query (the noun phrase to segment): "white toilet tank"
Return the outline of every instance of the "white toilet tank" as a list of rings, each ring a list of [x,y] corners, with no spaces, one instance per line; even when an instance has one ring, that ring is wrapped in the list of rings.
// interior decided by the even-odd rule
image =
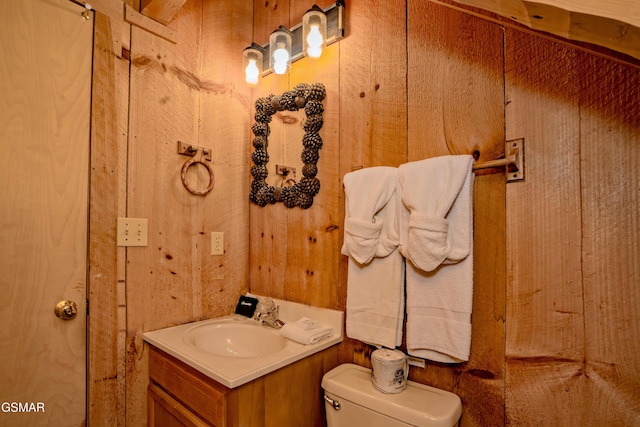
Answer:
[[[322,380],[322,387],[325,392],[325,408],[328,427],[352,427],[356,426],[379,427],[404,427],[408,426],[431,427],[451,427],[457,424],[462,412],[461,400],[456,394],[421,384],[408,380],[406,390],[396,394],[384,394],[373,387],[371,379],[371,370],[354,364],[343,364],[326,373]]]

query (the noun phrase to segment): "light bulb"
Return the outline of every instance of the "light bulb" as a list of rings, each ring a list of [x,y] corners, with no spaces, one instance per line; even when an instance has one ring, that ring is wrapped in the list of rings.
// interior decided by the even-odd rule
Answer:
[[[319,58],[322,53],[323,38],[319,29],[319,25],[311,25],[306,41],[307,41],[307,55],[312,58]]]
[[[280,47],[274,51],[273,55],[274,63],[273,67],[276,74],[286,74],[288,67],[289,55],[288,51],[284,48]]]
[[[249,59],[248,64],[245,70],[245,80],[247,84],[254,85],[258,84],[259,76],[259,70],[255,59]]]
[[[263,57],[262,48],[254,43],[243,51],[243,64],[242,64],[245,75],[245,82],[251,86],[255,86],[259,84],[263,71]]]

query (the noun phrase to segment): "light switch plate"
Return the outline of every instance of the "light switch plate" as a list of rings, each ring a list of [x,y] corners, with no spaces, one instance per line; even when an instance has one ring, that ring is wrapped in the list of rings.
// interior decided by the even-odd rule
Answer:
[[[118,218],[117,223],[117,246],[148,246],[148,219],[130,218]]]
[[[224,232],[211,232],[211,255],[224,255]]]

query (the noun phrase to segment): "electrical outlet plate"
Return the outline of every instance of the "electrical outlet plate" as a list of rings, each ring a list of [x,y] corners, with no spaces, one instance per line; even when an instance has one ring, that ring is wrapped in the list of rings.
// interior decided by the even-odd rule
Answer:
[[[211,232],[211,255],[224,255],[224,232]]]
[[[117,218],[117,246],[148,246],[148,219],[130,218]]]

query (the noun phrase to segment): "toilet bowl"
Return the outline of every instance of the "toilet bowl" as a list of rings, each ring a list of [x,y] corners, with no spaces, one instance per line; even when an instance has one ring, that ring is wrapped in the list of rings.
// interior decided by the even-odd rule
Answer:
[[[462,412],[461,400],[456,394],[408,380],[406,390],[396,394],[385,394],[375,389],[371,379],[371,370],[354,364],[343,364],[326,373],[321,380],[324,391],[325,407],[328,427],[352,427],[356,425],[365,425],[369,427],[404,427],[408,426],[425,427],[451,427],[457,424]]]

